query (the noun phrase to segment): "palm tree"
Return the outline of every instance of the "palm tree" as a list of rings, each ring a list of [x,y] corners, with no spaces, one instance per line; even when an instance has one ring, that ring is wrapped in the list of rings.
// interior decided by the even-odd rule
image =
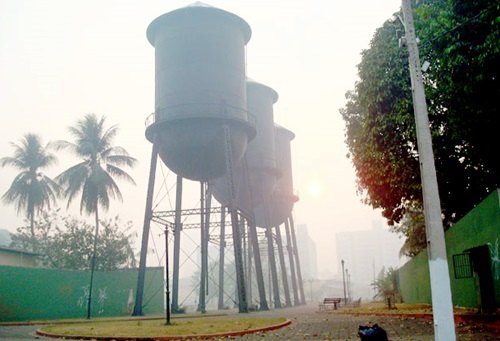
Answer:
[[[42,146],[41,139],[37,134],[28,133],[21,139],[19,144],[11,143],[14,149],[14,153],[12,157],[4,157],[0,159],[0,167],[11,166],[21,171],[14,179],[10,187],[2,197],[2,200],[6,203],[14,203],[17,207],[17,212],[25,214],[30,223],[30,229],[33,242],[35,237],[34,224],[35,215],[41,210],[46,207],[50,209],[52,203],[56,203],[56,198],[59,193],[59,187],[57,183],[47,176],[43,174],[40,170],[48,167],[58,162],[56,156],[49,151],[50,145]]]
[[[81,192],[80,207],[80,213],[95,214],[95,230],[93,250],[91,265],[91,273],[88,302],[87,318],[90,318],[91,301],[93,280],[96,260],[96,246],[99,230],[99,206],[105,210],[109,208],[111,198],[122,200],[122,195],[113,177],[126,180],[131,183],[136,184],[131,176],[120,167],[124,166],[133,167],[137,160],[130,156],[124,148],[111,145],[118,131],[117,125],[106,129],[104,125],[105,117],[98,118],[93,114],[87,114],[73,126],[68,129],[74,138],[74,142],[62,141],[57,141],[55,145],[57,149],[67,149],[83,161],[69,168],[55,178],[64,188],[64,193],[68,200],[68,206]]]

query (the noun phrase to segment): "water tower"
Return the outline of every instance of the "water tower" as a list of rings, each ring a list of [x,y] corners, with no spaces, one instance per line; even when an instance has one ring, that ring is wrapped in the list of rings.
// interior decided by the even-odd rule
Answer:
[[[147,28],[147,38],[155,49],[155,110],[146,123],[146,137],[153,145],[141,250],[141,255],[134,315],[142,315],[142,292],[151,217],[156,165],[158,156],[178,176],[176,196],[175,243],[179,240],[182,188],[182,177],[201,182],[202,191],[200,198],[204,197],[203,191],[206,181],[229,174],[232,180],[233,169],[241,160],[249,142],[256,135],[255,124],[248,113],[245,66],[245,47],[251,36],[251,29],[243,19],[231,13],[198,2],[192,5],[169,12],[155,19]],[[247,310],[237,211],[230,206],[233,234],[240,312]],[[207,241],[202,239],[202,254]],[[201,216],[209,213],[200,208]],[[202,261],[202,277],[205,266]],[[176,261],[174,252],[174,267]]]

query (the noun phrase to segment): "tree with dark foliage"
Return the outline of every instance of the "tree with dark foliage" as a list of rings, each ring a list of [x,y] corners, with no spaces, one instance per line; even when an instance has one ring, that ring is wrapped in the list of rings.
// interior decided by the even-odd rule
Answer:
[[[431,0],[414,3],[416,32],[421,42],[419,46],[421,59],[429,62],[430,66],[424,77],[444,226],[448,228],[462,217],[493,190],[500,186],[500,163],[498,159],[500,117],[497,104],[500,97],[500,7],[499,1]],[[406,222],[416,219],[416,215],[421,214],[422,200],[419,164],[406,49],[398,48],[398,38],[405,34],[402,23],[388,20],[375,34],[368,49],[362,52],[362,62],[358,65],[359,79],[354,90],[347,93],[347,102],[341,113],[346,124],[346,141],[357,176],[358,191],[363,194],[364,201],[375,208],[381,208],[390,225],[398,224],[408,215]],[[407,229],[400,225],[396,229],[417,241],[421,239],[413,233],[422,234],[424,229],[406,225]],[[405,254],[415,255],[424,244]]]

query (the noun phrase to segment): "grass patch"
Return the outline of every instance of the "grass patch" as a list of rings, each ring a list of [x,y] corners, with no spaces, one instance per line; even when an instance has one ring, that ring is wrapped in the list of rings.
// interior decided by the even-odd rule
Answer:
[[[286,318],[261,318],[257,317],[253,318],[217,317],[219,318],[172,319],[172,325],[166,326],[163,320],[140,320],[118,321],[96,321],[73,324],[61,324],[44,326],[40,329],[44,332],[65,336],[69,336],[73,335],[94,337],[105,336],[124,336],[137,337],[141,336],[148,337],[178,335],[200,335],[211,334],[234,331],[242,331],[252,329],[261,328],[278,324],[286,321]]]
[[[364,314],[381,314],[388,315],[386,314],[402,315],[409,314],[407,315],[418,314],[432,314],[432,305],[428,304],[417,304],[395,303],[395,309],[388,309],[387,305],[383,302],[368,302],[366,303],[362,303],[360,307],[354,308],[349,307],[345,308],[339,310],[339,312],[345,313]],[[471,308],[454,307],[454,314],[469,314],[474,312],[475,310]]]

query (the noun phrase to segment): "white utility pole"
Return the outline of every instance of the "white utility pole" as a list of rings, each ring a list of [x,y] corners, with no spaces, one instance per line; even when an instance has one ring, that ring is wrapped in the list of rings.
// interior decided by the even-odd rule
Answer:
[[[417,140],[421,175],[428,255],[433,313],[435,341],[452,341],[456,340],[450,284],[449,272],[446,251],[444,232],[441,215],[441,208],[433,153],[431,135],[429,125],[427,108],[415,31],[410,0],[402,0],[402,6],[406,36],[406,40],[409,56],[409,65],[411,78],[413,102],[416,125]]]

